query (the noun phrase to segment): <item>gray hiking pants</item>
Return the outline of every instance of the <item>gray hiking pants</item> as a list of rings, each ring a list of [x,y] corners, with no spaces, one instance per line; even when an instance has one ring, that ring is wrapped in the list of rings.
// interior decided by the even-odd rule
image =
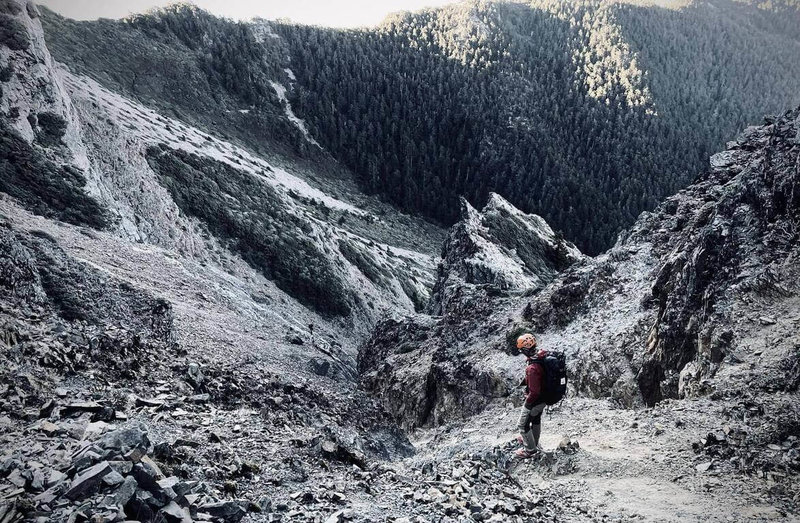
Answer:
[[[538,447],[541,431],[541,416],[547,404],[543,402],[535,405],[530,409],[523,406],[518,424],[518,429],[522,438],[524,447],[530,451],[534,451]]]

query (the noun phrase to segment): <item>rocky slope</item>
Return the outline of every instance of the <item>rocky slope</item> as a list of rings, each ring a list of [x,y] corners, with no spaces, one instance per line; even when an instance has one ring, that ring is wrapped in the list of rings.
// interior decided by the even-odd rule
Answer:
[[[105,20],[94,22],[80,22],[64,18],[46,9],[42,8],[42,20],[49,49],[59,61],[66,63],[76,73],[93,77],[115,92],[144,103],[161,114],[175,116],[183,121],[244,144],[251,150],[263,155],[320,157],[325,154],[302,129],[304,124],[297,119],[287,118],[293,109],[286,103],[286,95],[292,93],[292,73],[286,56],[287,52],[281,40],[274,37],[267,23],[242,24],[216,17],[188,3],[176,3],[144,14],[132,15],[123,21]]]
[[[7,1],[9,30],[18,30],[20,43],[2,47],[7,78],[3,85],[4,165],[14,177],[4,177],[4,190],[35,213],[109,231],[128,241],[155,245],[198,261],[224,268],[227,257],[240,258],[277,288],[265,292],[277,301],[298,302],[313,315],[302,326],[342,321],[362,333],[387,308],[421,308],[426,301],[432,281],[433,260],[429,238],[438,236],[435,228],[399,214],[373,200],[363,199],[350,203],[306,181],[308,171],[292,163],[292,157],[273,162],[173,118],[168,118],[54,63],[45,45],[35,8]],[[397,237],[395,248],[384,241],[389,237]],[[406,248],[413,245],[423,246],[417,251]],[[253,294],[264,294],[264,290],[253,289]]]
[[[433,285],[438,228],[355,192],[351,178],[334,177],[276,149],[267,157],[159,113],[53,61],[44,40],[38,11],[34,3],[12,0],[0,3],[0,81],[0,188],[2,316],[0,419],[2,446],[0,521],[90,518],[107,521],[127,519],[180,521],[192,518],[233,521],[258,508],[268,515],[300,507],[279,478],[294,484],[333,466],[332,481],[355,463],[408,453],[409,443],[374,401],[353,390],[356,347],[384,311],[422,309]],[[128,456],[129,449],[99,438],[137,421],[149,435],[140,439],[140,457]],[[270,465],[277,507],[266,497],[259,504],[216,502],[234,493],[255,503],[266,494],[256,468],[243,465],[244,456]],[[333,488],[310,513],[322,515],[345,498]],[[159,460],[141,475],[137,467],[145,457]],[[280,111],[288,126],[294,127],[288,111]]]
[[[405,427],[412,427],[446,421],[453,410],[469,415],[479,411],[491,398],[507,395],[511,389],[492,368],[482,369],[474,358],[484,351],[469,342],[482,339],[498,331],[498,326],[483,320],[500,304],[512,302],[524,294],[536,293],[553,280],[560,270],[585,259],[574,246],[560,237],[538,216],[525,214],[516,209],[498,195],[494,195],[480,213],[463,200],[463,218],[451,230],[442,250],[442,257],[428,315],[389,318],[380,324],[359,353],[359,370],[367,390],[382,398],[387,407]]]
[[[29,2],[0,1],[0,356],[0,522],[35,521],[327,521],[547,521],[789,519],[798,515],[798,356],[797,241],[800,109],[749,129],[712,160],[710,171],[626,232],[611,251],[594,259],[585,257],[536,216],[523,214],[495,195],[480,212],[465,205],[463,219],[446,238],[438,271],[434,248],[444,237],[436,228],[358,193],[347,174],[273,148],[264,153],[165,113],[53,62],[42,37],[37,8]],[[545,417],[544,455],[523,465],[510,460],[520,360],[508,346],[517,332],[535,330],[543,345],[568,351],[574,391]],[[265,109],[314,147],[285,100]]]
[[[779,322],[786,327],[795,319],[790,312],[795,305],[798,240],[796,233],[799,201],[793,192],[797,182],[799,114],[797,110],[769,119],[764,126],[748,128],[722,152],[711,157],[711,168],[698,182],[664,202],[654,213],[645,213],[631,230],[622,235],[614,249],[585,267],[566,272],[558,282],[526,305],[522,317],[537,329],[554,335],[553,344],[581,344],[581,351],[609,364],[617,357],[614,371],[606,373],[607,379],[619,380],[612,385],[595,389],[596,394],[623,392],[632,376],[641,399],[649,405],[668,397],[688,397],[706,393],[731,394],[741,386],[765,392],[797,390],[796,376],[783,373],[794,366],[797,357],[794,334],[783,335]],[[629,301],[628,316],[617,320],[604,314],[616,298]],[[591,323],[597,326],[592,330],[581,328],[588,336],[568,341],[574,328]],[[597,386],[589,378],[586,389]]]
[[[766,397],[771,422],[762,427],[776,442],[797,431],[797,312],[798,200],[794,189],[798,179],[800,111],[795,110],[748,129],[711,160],[711,168],[698,182],[664,202],[655,212],[644,214],[607,254],[576,263],[556,276],[550,284],[527,299],[487,293],[464,293],[451,298],[442,318],[419,315],[383,321],[358,356],[365,387],[377,393],[402,424],[409,426],[438,424],[472,415],[498,396],[509,396],[518,379],[520,361],[513,359],[510,341],[522,330],[537,332],[542,346],[568,352],[574,391],[596,397],[609,397],[625,406],[653,405],[666,398],[708,397],[734,402],[746,394]]]
[[[474,452],[510,452],[521,392],[514,391],[524,364],[511,346],[520,331],[535,331],[543,347],[567,352],[572,384],[570,397],[546,415],[544,445],[557,450],[520,467],[511,464],[512,477],[523,486],[542,481],[538,492],[557,487],[568,500],[578,488],[583,514],[566,516],[567,520],[638,517],[656,521],[793,519],[798,509],[797,475],[800,470],[798,398],[798,229],[799,207],[795,189],[800,171],[800,112],[799,108],[748,129],[710,160],[710,168],[696,183],[665,201],[655,212],[643,214],[632,229],[622,234],[614,248],[597,258],[583,258],[554,276],[544,288],[520,297],[488,287],[452,293],[440,317],[417,315],[393,318],[380,323],[358,356],[363,387],[377,396],[401,425],[412,430],[421,453],[414,460],[432,460],[449,473],[462,473],[450,460]],[[472,212],[453,230],[448,246],[474,222],[477,216]],[[446,250],[438,281],[449,278]],[[462,266],[453,264],[454,278],[461,278]]]
[[[582,255],[576,247],[555,233],[541,217],[520,212],[499,195],[493,193],[484,209],[479,214],[467,201],[462,199],[462,220],[452,228],[443,248],[441,263],[438,270],[438,276],[428,308],[433,315],[440,315],[447,310],[453,294],[469,292],[476,286],[490,288],[495,292],[533,292],[539,290],[552,280],[556,274],[570,265],[582,259]]]

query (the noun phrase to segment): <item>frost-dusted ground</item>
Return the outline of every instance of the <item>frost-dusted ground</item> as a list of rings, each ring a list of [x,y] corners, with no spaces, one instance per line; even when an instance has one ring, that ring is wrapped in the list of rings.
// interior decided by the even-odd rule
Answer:
[[[566,516],[559,521],[592,521],[600,519],[668,522],[689,521],[796,521],[797,514],[787,513],[771,498],[770,491],[776,484],[769,479],[722,472],[716,467],[702,473],[695,467],[710,460],[694,452],[691,446],[711,432],[721,433],[726,423],[722,422],[725,405],[706,400],[667,401],[652,409],[633,410],[616,408],[611,401],[570,398],[543,416],[542,447],[556,457],[553,464],[534,460],[515,465],[512,474],[523,486],[537,492],[553,491],[565,497],[575,498],[586,510],[583,516]],[[509,402],[496,405],[463,423],[417,433],[413,441],[421,453],[408,463],[438,460],[443,467],[458,454],[481,452],[496,446],[512,448],[509,443],[515,436],[518,408]],[[568,455],[556,449],[564,436],[578,442],[581,449],[574,455]]]
[[[332,197],[313,187],[301,178],[287,171],[251,154],[242,148],[171,118],[164,117],[156,112],[105,88],[90,78],[64,72],[63,77],[73,96],[84,97],[99,105],[112,117],[123,123],[128,134],[150,144],[166,144],[171,147],[202,156],[206,156],[235,168],[245,170],[287,190],[292,190],[305,197],[317,200],[332,208],[359,214],[365,212],[350,204]]]
[[[319,144],[311,135],[306,125],[305,121],[296,116],[286,95],[287,89],[282,85],[272,80],[271,85],[275,91],[284,107],[286,117],[291,122],[300,130],[308,141],[314,145],[319,146]],[[287,74],[292,81],[296,79],[293,73],[290,69],[286,69]]]
[[[4,195],[0,200],[0,212],[18,229],[24,231],[42,231],[58,239],[58,245],[75,258],[113,277],[166,299],[174,306],[175,322],[180,344],[195,354],[229,362],[241,362],[255,356],[262,362],[281,372],[301,375],[309,372],[304,363],[316,356],[326,357],[311,344],[301,348],[291,345],[287,339],[298,334],[308,339],[308,324],[315,323],[316,343],[326,348],[332,339],[341,345],[348,358],[354,358],[355,348],[348,325],[339,327],[325,322],[292,299],[237,257],[222,253],[218,263],[209,263],[180,255],[157,246],[128,242],[111,234],[57,223],[26,213]],[[293,359],[291,349],[298,355],[302,353],[306,361],[301,363]]]
[[[711,432],[721,433],[728,424],[737,430],[742,425],[726,420],[724,413],[731,402],[706,399],[662,402],[656,409],[619,409],[610,401],[571,397],[544,417],[543,447],[554,454],[553,462],[534,461],[514,467],[504,488],[515,495],[536,500],[539,511],[552,510],[558,521],[634,520],[645,521],[736,521],[793,520],[794,514],[787,512],[769,494],[775,483],[769,478],[732,473],[719,461],[708,471],[700,472],[695,467],[711,459],[692,450],[692,445]],[[226,478],[225,467],[242,459],[259,463],[262,472],[250,478],[236,477],[240,496],[258,502],[267,496],[273,505],[286,504],[290,521],[322,521],[338,510],[349,508],[355,522],[386,521],[417,515],[424,521],[445,521],[439,503],[423,498],[433,488],[446,491],[450,482],[462,482],[464,463],[474,463],[469,457],[498,448],[506,456],[513,452],[519,393],[494,403],[472,419],[410,434],[418,455],[409,458],[375,463],[365,471],[349,465],[318,460],[310,443],[339,415],[336,410],[314,413],[301,423],[293,420],[292,408],[283,413],[271,407],[262,411],[247,405],[234,407],[212,403],[171,408],[142,408],[131,411],[131,420],[147,422],[154,442],[182,439],[205,442],[195,453],[190,470],[216,485]],[[180,257],[164,249],[125,241],[108,234],[56,223],[26,213],[6,198],[1,198],[0,211],[18,230],[43,231],[55,238],[68,253],[110,275],[168,299],[173,305],[179,341],[188,352],[187,360],[237,369],[239,377],[255,376],[265,366],[292,383],[311,383],[343,403],[352,384],[330,382],[314,376],[303,364],[331,349],[327,339],[347,340],[344,330],[318,324],[316,342],[299,347],[284,342],[289,330],[301,331],[314,318],[249,269],[244,263],[231,257],[223,270]],[[71,398],[91,390],[95,397],[105,398],[116,385],[99,387],[90,376],[80,376],[65,383]],[[134,392],[143,397],[159,397],[168,402],[180,396],[180,373],[164,381],[159,391],[138,387]],[[765,339],[763,333],[777,334],[798,325],[798,317],[769,327],[749,319],[748,339]],[[564,435],[580,443],[580,452],[570,456],[555,450]],[[522,358],[505,357],[504,366],[510,375],[522,373]],[[515,500],[510,497],[473,495],[478,503]],[[340,505],[319,502],[337,492],[347,500]],[[301,480],[292,470],[299,465],[313,474],[311,480]],[[248,514],[246,521],[270,521],[269,512]],[[259,302],[247,297],[257,289],[263,293]],[[314,493],[315,502],[302,502],[304,493]],[[351,357],[353,347],[345,344],[343,358]],[[788,317],[782,309],[765,312]],[[516,521],[512,515],[503,515],[501,521]],[[542,339],[542,344],[555,344],[555,338]],[[212,433],[224,443],[208,441]]]

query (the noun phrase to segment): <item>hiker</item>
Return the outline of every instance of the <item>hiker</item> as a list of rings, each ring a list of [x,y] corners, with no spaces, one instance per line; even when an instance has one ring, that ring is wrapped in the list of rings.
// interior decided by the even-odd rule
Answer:
[[[517,349],[527,357],[527,365],[523,382],[526,388],[525,404],[523,406],[518,425],[520,435],[517,440],[523,447],[514,453],[518,458],[525,459],[531,458],[540,450],[539,443],[541,431],[541,419],[546,403],[544,395],[545,380],[544,367],[540,362],[548,353],[543,350],[537,350],[537,340],[530,332],[517,337]]]

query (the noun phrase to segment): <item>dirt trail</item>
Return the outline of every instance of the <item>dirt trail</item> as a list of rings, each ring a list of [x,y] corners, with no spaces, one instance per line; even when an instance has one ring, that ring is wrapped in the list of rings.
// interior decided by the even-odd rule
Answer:
[[[714,466],[702,472],[696,468],[709,460],[693,451],[692,444],[721,428],[720,406],[711,401],[667,401],[653,409],[630,410],[616,408],[605,400],[570,398],[544,417],[541,444],[553,459],[518,463],[512,469],[512,476],[524,487],[538,491],[562,489],[566,496],[573,498],[577,495],[587,511],[598,511],[611,520],[633,519],[662,522],[695,521],[799,521],[800,515],[786,511],[769,493],[775,482]],[[498,446],[511,453],[514,446],[517,407],[508,403],[494,406],[462,425],[418,432],[413,442],[421,452],[408,463],[449,460],[455,453],[476,452]],[[573,455],[558,449],[559,445],[565,437],[578,442],[581,448]],[[567,517],[564,521],[596,519],[588,515],[580,518]]]

